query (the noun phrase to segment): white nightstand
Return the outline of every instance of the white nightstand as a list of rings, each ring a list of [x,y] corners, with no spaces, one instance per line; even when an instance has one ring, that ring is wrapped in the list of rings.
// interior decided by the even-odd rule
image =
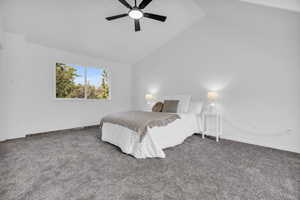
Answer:
[[[216,141],[219,142],[220,135],[222,134],[222,120],[221,113],[217,111],[212,112],[208,111],[204,111],[203,114],[202,118],[203,120],[203,129],[202,138],[205,138],[205,135],[212,135],[216,137]]]

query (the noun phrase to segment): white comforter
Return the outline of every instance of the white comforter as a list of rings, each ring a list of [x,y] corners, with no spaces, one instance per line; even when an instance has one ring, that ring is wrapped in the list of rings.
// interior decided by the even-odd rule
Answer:
[[[175,121],[164,127],[155,127],[151,129],[148,129],[148,132],[142,142],[141,144],[139,140],[139,135],[133,131],[127,128],[121,126],[108,123],[104,123],[102,130],[102,140],[118,146],[124,153],[129,154],[137,158],[151,158],[156,157],[161,158],[165,158],[165,154],[163,149],[181,144],[185,139],[195,133],[199,133],[201,129],[201,124],[199,118],[194,114],[179,114],[181,118]]]

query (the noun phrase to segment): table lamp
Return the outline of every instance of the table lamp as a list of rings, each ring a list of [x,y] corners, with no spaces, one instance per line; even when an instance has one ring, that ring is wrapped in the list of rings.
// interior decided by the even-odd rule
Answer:
[[[145,99],[148,105],[149,103],[149,105],[152,104],[155,100],[155,99],[153,95],[154,94],[146,94],[145,97]]]
[[[209,111],[212,112],[216,111],[216,102],[219,96],[217,92],[211,91],[207,93],[207,97],[208,101]]]

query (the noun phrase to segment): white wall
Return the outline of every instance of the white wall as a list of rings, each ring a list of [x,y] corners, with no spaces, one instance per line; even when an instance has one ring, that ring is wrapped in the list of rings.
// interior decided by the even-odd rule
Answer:
[[[224,138],[271,147],[292,151],[300,152],[300,15],[270,8],[246,5],[244,7],[236,6],[229,13],[208,15],[188,30],[148,57],[135,65],[133,70],[134,90],[133,100],[136,107],[140,108],[144,106],[144,95],[149,92],[157,92],[157,95],[184,94],[192,94],[194,99],[204,99],[207,91],[212,90],[219,91],[224,120],[223,134]]]
[[[22,137],[27,134],[92,125],[98,124],[100,119],[104,114],[117,111],[130,109],[131,105],[131,67],[127,65],[79,55],[30,43],[21,35],[5,33],[5,45],[0,54],[0,77],[1,89],[0,140]],[[87,66],[107,66],[111,72],[112,82],[112,100],[94,101],[75,101],[55,100],[53,96],[53,72],[56,62],[76,64],[81,64]]]
[[[4,41],[4,37],[3,24],[3,20],[1,15],[0,17],[0,49],[2,49]]]

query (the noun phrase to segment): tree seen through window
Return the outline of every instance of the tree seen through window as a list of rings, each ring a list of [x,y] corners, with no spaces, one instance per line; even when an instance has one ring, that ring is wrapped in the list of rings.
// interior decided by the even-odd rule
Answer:
[[[110,99],[109,73],[105,69],[99,68],[89,67],[85,67],[77,65],[70,64],[56,63],[56,98],[60,98],[83,99]]]

